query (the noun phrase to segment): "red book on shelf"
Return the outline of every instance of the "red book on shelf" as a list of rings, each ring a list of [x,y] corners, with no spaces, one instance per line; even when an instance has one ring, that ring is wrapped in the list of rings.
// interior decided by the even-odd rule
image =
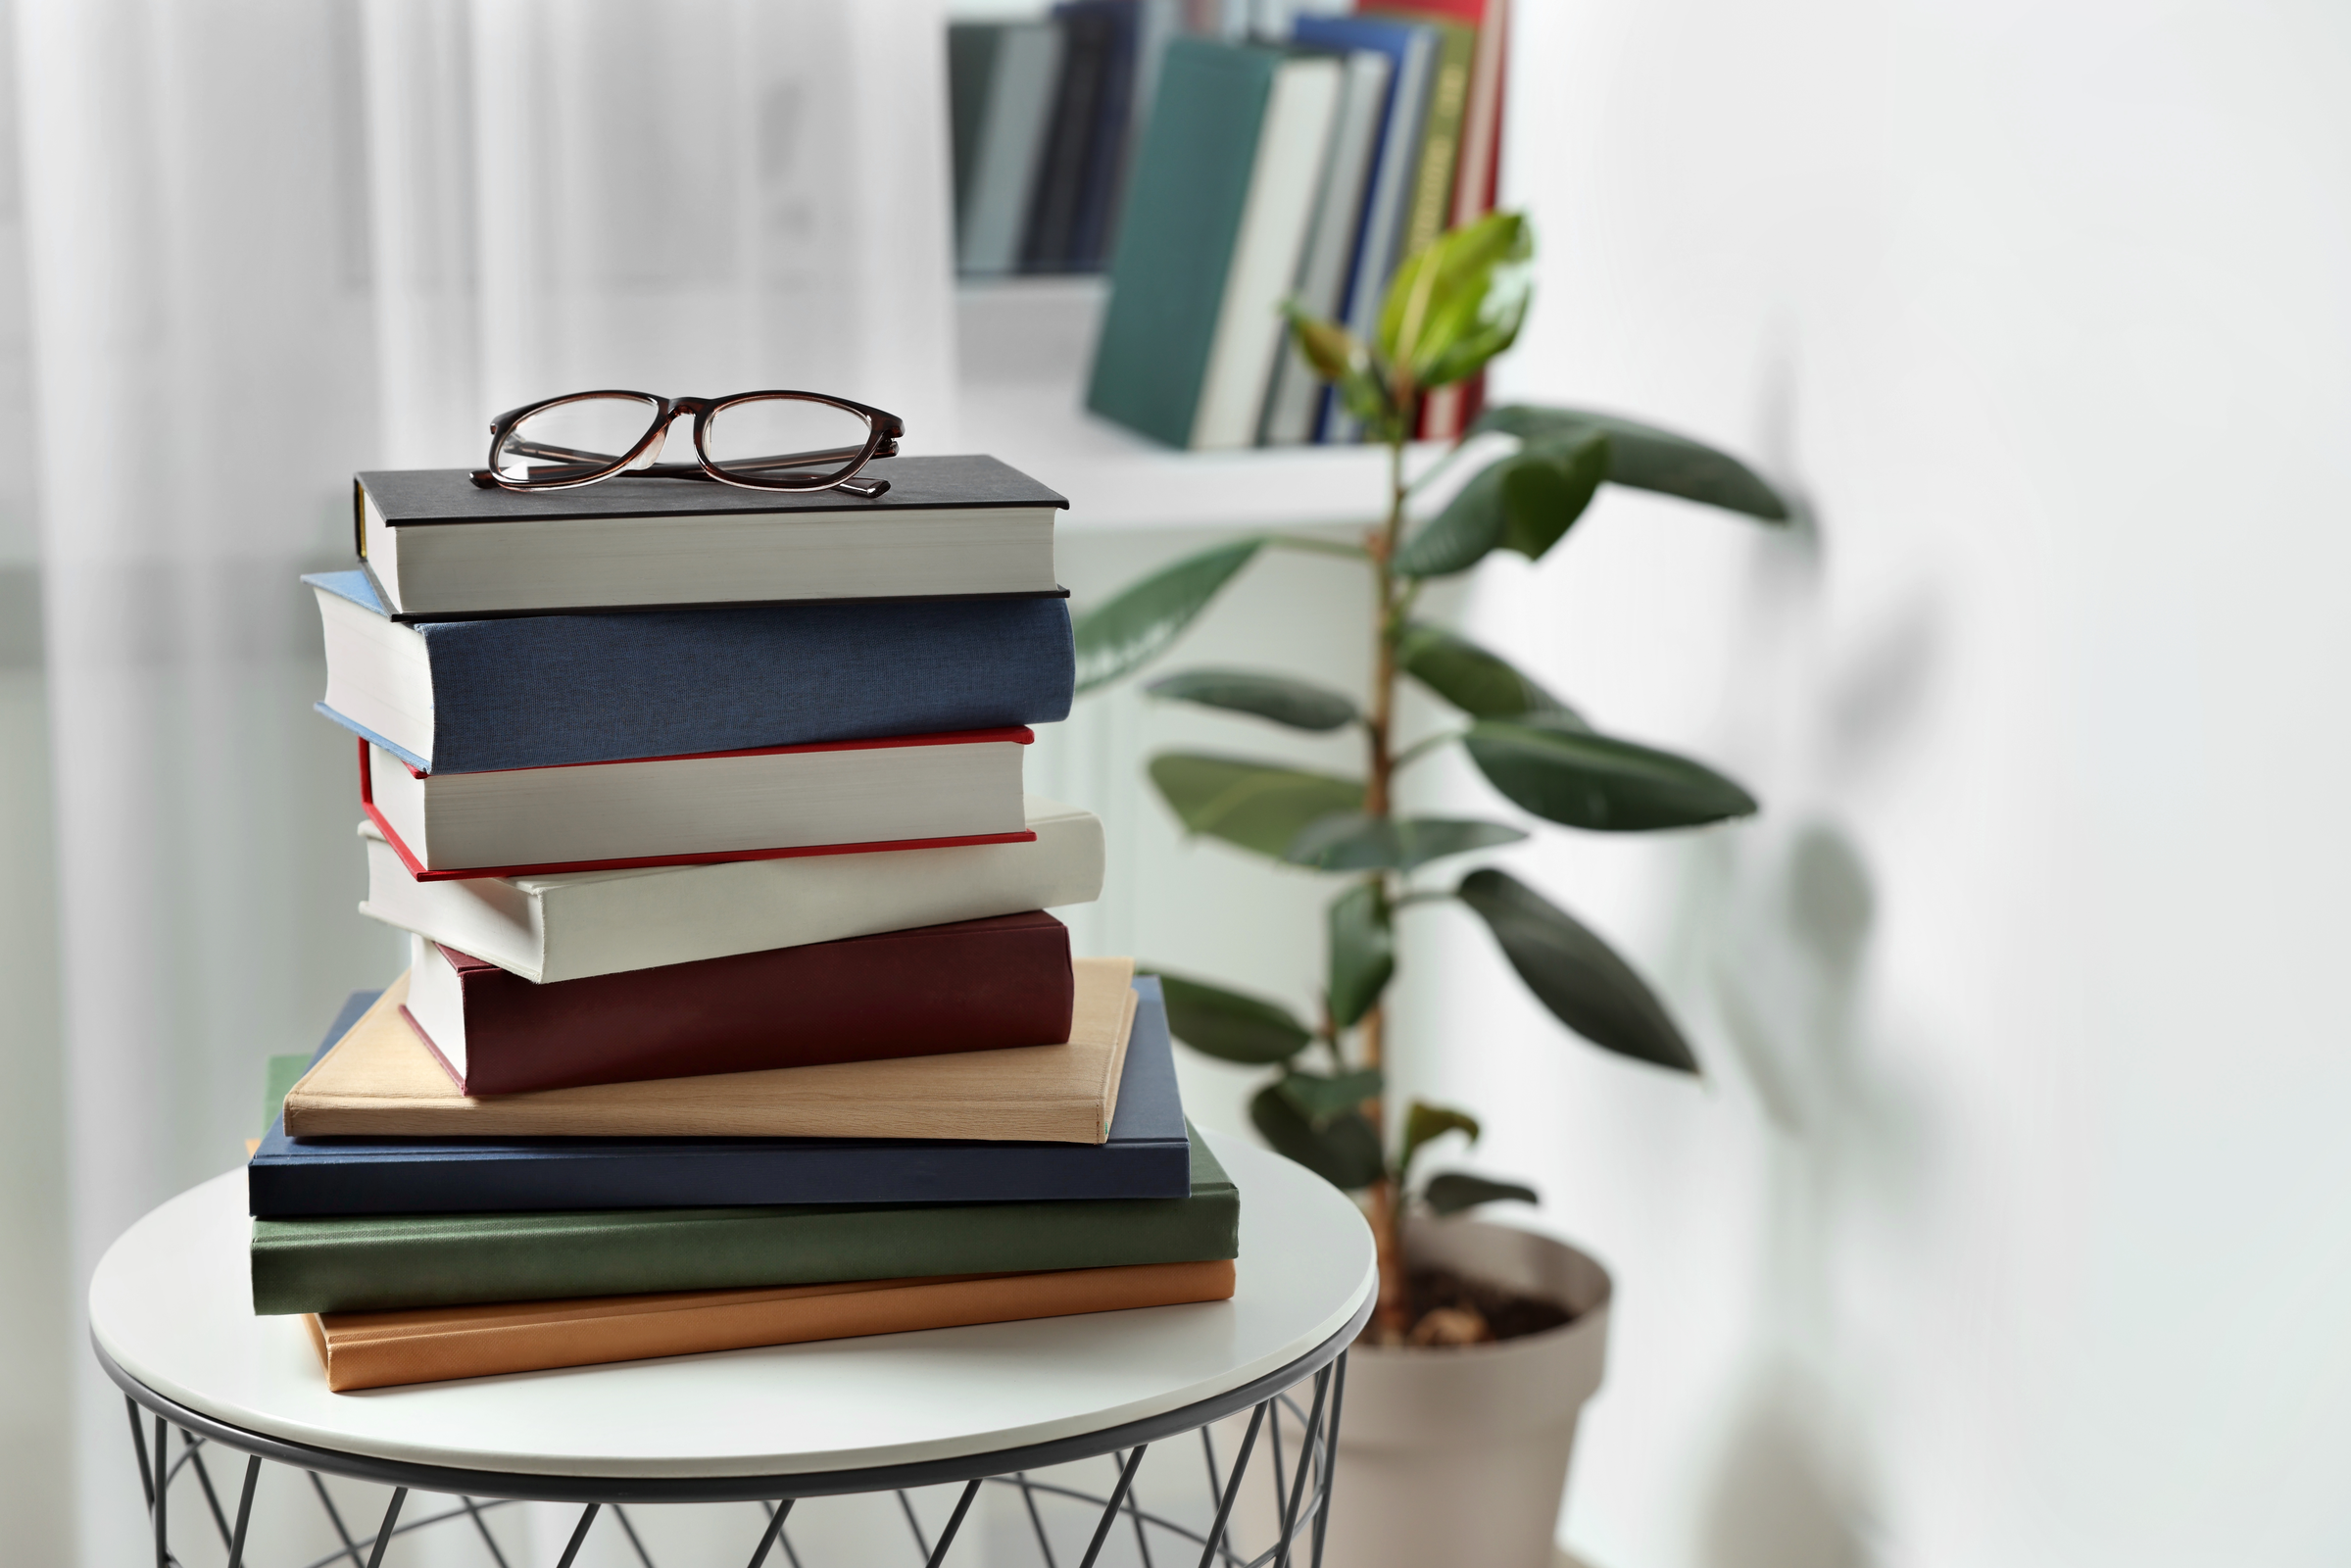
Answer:
[[[1070,1037],[1074,992],[1067,930],[1041,910],[544,984],[535,983],[420,937],[416,937],[405,1015],[465,1095],[475,1096],[1060,1043]]]
[[[1025,822],[1021,758],[1033,732],[1013,728],[478,772],[426,773],[366,740],[358,742],[362,806],[411,874],[419,881],[501,877],[1034,840]]]

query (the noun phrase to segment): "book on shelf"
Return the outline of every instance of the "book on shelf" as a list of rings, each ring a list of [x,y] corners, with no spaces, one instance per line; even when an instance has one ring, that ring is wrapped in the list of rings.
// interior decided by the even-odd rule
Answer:
[[[1140,15],[1133,0],[1069,0],[1053,8],[1053,20],[1062,30],[1064,42],[1061,69],[1022,255],[1024,272],[1089,271],[1100,268],[1133,98]]]
[[[1070,1037],[1073,980],[1067,929],[1050,915],[1035,911],[548,984],[534,983],[479,958],[413,935],[407,1018],[463,1094],[483,1095],[1060,1043]]]
[[[1381,111],[1376,150],[1367,176],[1342,308],[1333,314],[1359,341],[1374,342],[1387,285],[1400,258],[1397,251],[1417,167],[1441,39],[1437,28],[1395,18],[1361,15],[1303,15],[1294,23],[1294,40],[1302,46],[1337,51],[1378,53],[1390,61],[1388,87]],[[1320,403],[1316,439],[1343,444],[1359,439],[1360,431],[1352,417],[1327,390]]]
[[[988,277],[1016,271],[1042,153],[1051,122],[1063,46],[1062,29],[1050,23],[963,23],[950,28],[951,111],[955,133],[958,271]]]
[[[278,1104],[315,1058],[298,1056],[270,1110],[272,1122],[248,1163],[249,1207],[260,1217],[685,1207],[732,1203],[954,1203],[1184,1197],[1189,1193],[1189,1150],[1159,981],[1139,976],[1136,1008],[1106,1139],[1100,1145],[1059,1142],[848,1138],[351,1138],[300,1141],[286,1137]],[[351,998],[326,1033],[319,1055],[345,1035],[381,994],[367,991]]]
[[[1039,1140],[1097,1145],[1106,1141],[1137,1000],[1127,959],[1077,959],[1069,1039],[1049,1045],[582,1086],[491,1097],[465,1096],[403,1013],[412,981],[403,973],[286,1096],[283,1124],[289,1137],[754,1137]]]
[[[474,486],[465,468],[361,472],[354,482],[354,524],[359,555],[393,621],[465,619],[511,613],[702,607],[821,600],[1061,596],[1053,568],[1053,521],[1066,499],[999,461],[985,456],[911,456],[875,460],[863,472],[891,483],[888,493],[869,501],[837,490],[790,494],[708,483],[626,477],[554,493],[522,493]]]
[[[361,805],[413,876],[422,879],[480,878],[676,863],[1014,841],[1026,838],[1021,754],[1033,736],[1023,727],[471,773],[425,773],[367,740],[358,741]]]
[[[438,1214],[256,1220],[249,1259],[255,1311],[263,1315],[355,1312],[707,1290],[755,1289],[850,1281],[1217,1261],[1238,1257],[1240,1194],[1202,1140],[1192,1138],[1190,1196],[1172,1199],[957,1204],[749,1206],[564,1212]]]
[[[1181,37],[1169,45],[1138,159],[1111,270],[1111,288],[1086,396],[1089,409],[1175,447],[1220,449],[1253,445],[1283,325],[1278,307],[1295,280],[1340,93],[1340,67],[1334,59]]]
[[[362,570],[305,575],[320,613],[328,680],[318,711],[424,772],[470,772],[1020,726],[1066,718],[1075,678],[1067,602],[1050,598],[823,603],[619,614],[515,616],[409,624],[393,622]]]
[[[1347,287],[1358,246],[1364,203],[1378,149],[1392,68],[1388,56],[1375,50],[1352,50],[1344,54],[1342,89],[1294,294],[1300,310],[1322,319],[1345,319]],[[1273,380],[1265,400],[1259,445],[1298,445],[1314,440],[1325,386],[1285,332],[1276,353]]]
[[[1036,796],[1024,798],[1022,838],[1005,842],[850,854],[685,863],[629,869],[494,878],[416,879],[371,818],[358,824],[369,867],[362,913],[481,957],[528,980],[551,983],[970,919],[1091,903],[1101,895],[1104,866],[1103,832],[1095,814]]]
[[[1237,1284],[1232,1259],[1022,1273],[847,1282],[755,1290],[681,1292],[568,1300],[311,1314],[308,1325],[331,1391],[342,1392],[678,1355],[1230,1299]]]

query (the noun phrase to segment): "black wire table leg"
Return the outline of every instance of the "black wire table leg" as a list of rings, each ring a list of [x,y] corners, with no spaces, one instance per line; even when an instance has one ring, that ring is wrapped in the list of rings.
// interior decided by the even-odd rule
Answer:
[[[1149,1445],[1138,1445],[1131,1452],[1121,1471],[1118,1482],[1106,1503],[1079,1568],[1093,1568],[1118,1513],[1120,1505],[1141,1464]]]
[[[151,1475],[145,1439],[138,1404],[126,1396],[125,1402],[146,1507],[151,1511],[154,1505],[154,1487]]]
[[[785,1498],[773,1510],[750,1561],[749,1568],[761,1568],[781,1534],[787,1517],[797,1499]]]
[[[1200,1568],[1209,1568],[1218,1549],[1223,1546],[1229,1558],[1230,1551],[1227,1536],[1228,1523],[1260,1430],[1271,1404],[1270,1400],[1255,1406],[1242,1445],[1221,1496],[1200,1559]]]
[[[1277,1543],[1275,1568],[1289,1568],[1298,1517],[1310,1472],[1309,1462],[1320,1428],[1331,1375],[1327,1368],[1315,1376],[1315,1394],[1309,1417],[1300,1438],[1289,1498],[1281,1514],[1280,1537]]]
[[[558,1568],[571,1568],[576,1557],[602,1505],[594,1501],[585,1505],[578,1522],[558,1563]]]
[[[397,1519],[410,1490],[399,1486],[393,1493],[373,1543],[367,1568],[379,1568],[394,1533]]]
[[[227,1568],[242,1568],[242,1557],[262,1460],[258,1454],[248,1458],[233,1533],[228,1547]]]
[[[980,1479],[976,1478],[967,1483],[936,1546],[927,1558],[926,1568],[940,1568],[982,1484]]]
[[[1332,1366],[1333,1387],[1331,1416],[1324,1440],[1325,1459],[1321,1491],[1313,1532],[1310,1568],[1322,1568],[1324,1544],[1335,1483],[1339,1439],[1348,1353],[1343,1350]]]
[[[171,1568],[168,1544],[168,1428],[164,1416],[156,1417],[154,1446],[156,1478],[153,1491],[152,1515],[155,1554],[155,1568]]]

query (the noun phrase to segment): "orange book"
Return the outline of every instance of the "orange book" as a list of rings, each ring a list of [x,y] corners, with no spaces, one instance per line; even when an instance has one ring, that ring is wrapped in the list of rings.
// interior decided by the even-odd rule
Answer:
[[[1235,1264],[1225,1259],[1029,1273],[835,1283],[776,1289],[700,1291],[554,1301],[312,1315],[306,1319],[332,1391],[339,1392],[731,1349],[1222,1299],[1235,1294]]]

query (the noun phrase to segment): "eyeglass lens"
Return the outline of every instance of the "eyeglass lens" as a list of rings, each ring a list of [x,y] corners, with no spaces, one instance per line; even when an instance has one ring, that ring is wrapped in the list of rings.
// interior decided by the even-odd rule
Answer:
[[[727,402],[710,414],[704,434],[705,449],[711,466],[746,480],[805,484],[846,474],[856,466],[872,435],[866,416],[826,403],[797,398],[755,397]]]
[[[516,423],[492,456],[496,475],[511,482],[546,482],[585,476],[611,467],[644,438],[658,414],[658,404],[650,398],[603,395],[570,399],[536,412]],[[638,464],[653,462],[654,453],[648,453]]]

